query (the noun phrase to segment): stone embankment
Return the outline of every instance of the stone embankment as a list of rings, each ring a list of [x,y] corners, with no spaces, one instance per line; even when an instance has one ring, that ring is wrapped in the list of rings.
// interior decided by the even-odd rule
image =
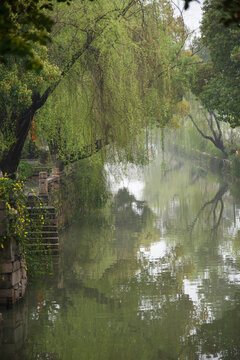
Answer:
[[[24,256],[15,241],[11,241],[4,249],[1,249],[0,256],[0,305],[10,306],[18,300],[24,297],[26,289],[27,283],[27,279],[26,264]]]
[[[46,172],[39,172],[39,192],[38,197],[43,201],[43,207],[38,207],[34,206],[32,196],[29,197],[29,205],[28,210],[31,217],[39,218],[39,214],[41,214],[44,221],[41,232],[42,233],[36,232],[29,233],[28,246],[30,251],[40,252],[47,250],[51,256],[58,254],[59,248],[58,228],[55,207],[48,205],[48,198],[49,190],[55,190],[59,188],[60,180],[60,175],[58,169],[54,168],[50,177]],[[25,258],[20,244],[17,244],[14,240],[2,249],[0,249],[0,305],[10,306],[24,297],[27,285],[27,275]],[[0,231],[0,235],[4,230],[3,226],[4,222],[5,210],[0,203]],[[0,323],[1,321],[1,313],[0,315]]]

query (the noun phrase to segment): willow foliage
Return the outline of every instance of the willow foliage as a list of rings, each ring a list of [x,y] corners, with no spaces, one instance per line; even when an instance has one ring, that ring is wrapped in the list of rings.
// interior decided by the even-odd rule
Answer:
[[[111,143],[128,158],[141,147],[145,129],[158,123],[162,126],[166,125],[178,111],[178,102],[182,100],[183,87],[175,84],[184,55],[181,51],[185,34],[184,26],[180,19],[174,19],[173,10],[169,2],[165,0],[146,4],[132,1],[130,9],[126,11],[126,2],[118,0],[114,2],[107,0],[99,2],[87,2],[75,1],[70,8],[60,4],[55,11],[55,26],[53,30],[53,43],[48,53],[53,61],[62,69],[69,62],[73,55],[91,37],[90,45],[58,87],[39,114],[37,123],[39,134],[48,141],[63,158],[69,154],[78,156],[87,144],[91,144],[98,139],[104,139],[105,143]]]

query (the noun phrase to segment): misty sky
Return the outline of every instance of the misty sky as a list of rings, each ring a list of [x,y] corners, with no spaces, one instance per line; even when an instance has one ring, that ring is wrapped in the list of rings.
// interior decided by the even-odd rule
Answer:
[[[188,10],[187,10],[183,12],[185,23],[191,30],[197,30],[198,35],[200,31],[199,28],[200,24],[202,15],[201,5],[203,2],[203,0],[198,1],[200,2],[192,1],[190,4]],[[184,5],[184,1],[182,0],[177,0],[176,2],[173,0],[176,4],[178,4],[182,9]],[[176,13],[177,15],[177,11],[176,9]]]
[[[184,11],[184,17],[186,25],[192,30],[198,29],[199,32],[199,28],[201,20],[202,15],[201,4],[194,1],[195,2],[191,2],[188,10]],[[201,3],[203,2],[202,0]]]

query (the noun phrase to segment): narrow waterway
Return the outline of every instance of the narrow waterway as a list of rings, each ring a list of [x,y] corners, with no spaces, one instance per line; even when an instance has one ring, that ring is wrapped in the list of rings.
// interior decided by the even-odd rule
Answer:
[[[200,166],[176,158],[173,154],[165,155],[165,161],[160,152],[151,164],[142,168],[128,167],[117,179],[114,175],[117,170],[108,166],[110,188],[113,195],[112,200],[104,209],[89,215],[76,222],[61,235],[62,252],[59,261],[58,272],[29,287],[25,301],[4,313],[5,320],[0,339],[0,360],[151,360],[240,359],[240,202],[233,193],[232,185],[219,182],[217,176],[208,173]]]

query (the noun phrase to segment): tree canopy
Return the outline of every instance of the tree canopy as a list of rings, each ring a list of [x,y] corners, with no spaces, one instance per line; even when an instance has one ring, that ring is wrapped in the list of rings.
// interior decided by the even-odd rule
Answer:
[[[202,43],[208,48],[211,58],[211,62],[199,64],[197,68],[196,76],[193,82],[192,90],[200,99],[207,110],[215,111],[218,119],[229,123],[233,127],[240,125],[240,93],[239,89],[240,67],[240,52],[239,41],[240,29],[236,24],[232,24],[227,27],[218,20],[222,18],[222,12],[218,7],[218,0],[209,0],[205,2],[203,18],[201,29],[202,33]]]
[[[51,12],[53,9],[53,4],[52,0],[2,0],[0,4],[0,61],[6,63],[8,59],[6,56],[16,56],[25,59],[25,65],[29,68],[39,69],[43,67],[39,57],[35,56],[34,45],[38,43],[45,46],[50,40],[49,34],[51,30],[53,23],[51,16]],[[65,2],[69,4],[71,0],[56,0],[53,2]]]
[[[183,49],[187,34],[181,17],[174,17],[174,11],[169,1],[165,0],[146,4],[132,0],[127,3],[119,0],[115,3],[105,0],[101,2],[90,2],[74,1],[69,8],[66,4],[56,4],[53,15],[54,26],[51,35],[52,41],[47,48],[40,45],[36,46],[36,53],[44,64],[44,70],[39,74],[24,71],[24,61],[15,59],[1,66],[3,82],[1,97],[1,117],[0,128],[2,139],[6,139],[0,162],[1,170],[8,173],[15,173],[20,157],[21,151],[33,119],[37,126],[39,134],[65,159],[69,156],[79,158],[87,145],[102,139],[104,144],[110,143],[120,150],[121,155],[131,160],[134,153],[138,154],[142,145],[143,130],[157,124],[163,126],[169,123],[176,124],[178,113],[184,111],[181,102],[185,87],[188,81],[189,65],[192,59]]]

